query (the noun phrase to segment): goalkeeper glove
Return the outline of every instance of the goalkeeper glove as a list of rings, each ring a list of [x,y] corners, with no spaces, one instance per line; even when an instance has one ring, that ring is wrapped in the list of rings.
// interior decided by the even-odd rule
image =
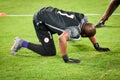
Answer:
[[[78,59],[74,59],[70,58],[69,59],[67,55],[64,55],[63,58],[64,62],[67,63],[80,63],[80,60]]]
[[[107,52],[111,50],[108,48],[101,48],[97,42],[95,45],[94,43],[94,47],[97,51],[102,52]]]

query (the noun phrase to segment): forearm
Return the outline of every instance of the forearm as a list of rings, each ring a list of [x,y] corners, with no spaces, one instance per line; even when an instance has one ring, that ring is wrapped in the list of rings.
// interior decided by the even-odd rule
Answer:
[[[59,39],[59,45],[60,51],[62,55],[62,56],[66,55],[67,51],[67,41],[63,39]]]
[[[67,35],[69,35],[65,32],[63,32],[59,37],[59,46],[60,52],[65,63],[66,62],[68,61],[67,48],[67,40],[69,39]]]
[[[89,39],[92,43],[93,45],[97,43],[98,43],[95,36],[91,37],[89,37]]]

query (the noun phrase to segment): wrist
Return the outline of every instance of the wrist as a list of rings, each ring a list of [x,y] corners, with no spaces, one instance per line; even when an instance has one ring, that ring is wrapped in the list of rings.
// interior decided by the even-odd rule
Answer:
[[[67,54],[61,57],[63,58],[63,59],[65,63],[69,60]]]
[[[95,43],[94,46],[94,47],[97,51],[99,48],[99,43]]]

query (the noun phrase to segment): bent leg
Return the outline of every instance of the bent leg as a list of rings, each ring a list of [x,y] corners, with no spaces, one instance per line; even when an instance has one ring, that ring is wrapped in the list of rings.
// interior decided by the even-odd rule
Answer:
[[[111,1],[108,6],[108,8],[107,8],[105,13],[104,13],[102,17],[99,21],[97,25],[94,27],[98,28],[104,26],[105,23],[107,19],[108,21],[108,19],[116,9],[119,5],[120,4],[120,0],[111,0]]]
[[[40,42],[41,42],[41,46],[39,43],[39,45],[37,44],[29,43],[28,45],[28,49],[29,49],[41,55],[46,56],[51,56],[56,55],[56,49],[54,43],[53,38],[51,34],[47,29],[45,25],[41,23],[37,24],[34,20],[33,22],[37,36]]]

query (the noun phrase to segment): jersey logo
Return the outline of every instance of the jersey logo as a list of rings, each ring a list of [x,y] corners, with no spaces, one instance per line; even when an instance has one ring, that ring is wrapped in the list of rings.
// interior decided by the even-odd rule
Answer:
[[[66,13],[61,13],[63,12],[59,11],[57,13],[64,16],[68,17],[73,19],[74,17],[74,15],[70,14],[70,15]]]

